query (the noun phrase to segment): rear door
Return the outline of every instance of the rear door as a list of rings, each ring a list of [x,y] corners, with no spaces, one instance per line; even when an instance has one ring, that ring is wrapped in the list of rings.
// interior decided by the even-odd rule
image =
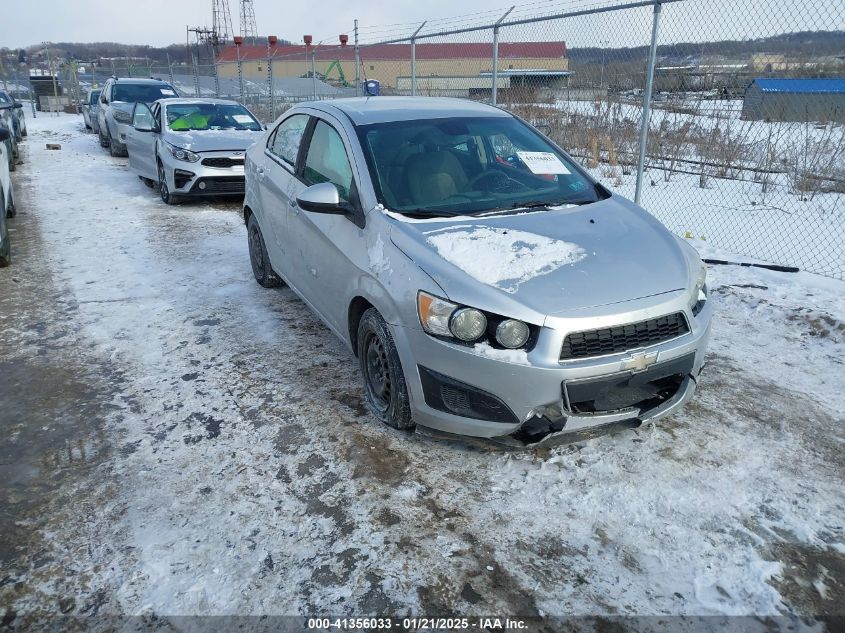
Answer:
[[[131,126],[127,129],[126,143],[129,159],[129,166],[140,176],[153,180],[157,179],[155,155],[156,139],[159,130],[150,107],[143,103],[136,103],[133,109]]]
[[[265,149],[262,163],[256,166],[256,177],[258,185],[263,230],[272,261],[282,265],[279,271],[288,282],[296,287],[297,283],[292,273],[291,254],[295,247],[291,242],[288,229],[289,217],[295,203],[296,193],[305,186],[295,176],[303,138],[311,118],[308,114],[298,113],[284,118],[269,137]]]

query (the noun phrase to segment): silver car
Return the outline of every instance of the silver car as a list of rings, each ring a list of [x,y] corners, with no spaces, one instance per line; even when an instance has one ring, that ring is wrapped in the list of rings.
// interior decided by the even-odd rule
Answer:
[[[244,195],[244,157],[246,149],[259,139],[264,129],[257,119],[243,106],[233,101],[217,99],[163,99],[149,106],[143,103],[136,104],[132,114],[132,124],[126,136],[130,167],[149,187],[158,184],[161,199],[168,204],[175,204],[189,196]]]
[[[99,140],[102,147],[107,148],[112,156],[127,156],[126,135],[130,126],[133,108],[136,102],[149,103],[165,98],[175,98],[179,96],[176,90],[169,83],[156,79],[130,78],[121,78],[111,77],[104,83],[99,99],[99,106],[96,110]]]
[[[6,155],[7,149],[5,141],[14,133],[0,120],[0,268],[8,266],[11,262],[11,247],[9,233],[6,220],[15,216],[16,212],[12,182],[10,177]]]
[[[84,123],[86,129],[90,130],[95,134],[99,133],[98,115],[99,103],[99,96],[102,90],[94,89],[87,92],[85,99],[81,106],[81,111]]]
[[[244,214],[253,273],[263,287],[286,282],[358,357],[369,408],[377,418],[401,430],[418,425],[449,433],[491,438],[513,445],[551,444],[577,431],[588,433],[638,425],[676,411],[694,394],[710,332],[712,307],[707,300],[706,271],[696,251],[641,208],[599,185],[560,148],[519,118],[499,109],[469,101],[438,98],[377,97],[304,103],[286,112],[247,153]]]

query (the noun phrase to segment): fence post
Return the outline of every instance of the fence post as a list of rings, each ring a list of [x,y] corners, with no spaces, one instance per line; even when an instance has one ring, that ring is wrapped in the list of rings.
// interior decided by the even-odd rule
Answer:
[[[196,56],[197,55],[191,54],[193,69],[193,74],[195,90],[195,95],[198,96],[200,95],[199,81],[198,74],[198,64]]]
[[[356,96],[361,96],[361,77],[360,73],[361,69],[359,44],[358,37],[358,20],[354,19],[354,42],[355,64],[355,82]]]
[[[169,54],[166,54],[168,70],[169,80],[171,85],[175,84],[174,83],[174,80],[172,66]]]
[[[219,62],[217,58],[215,58],[214,65],[214,71],[215,93],[215,97],[220,98],[220,89],[219,74],[219,70],[218,66]]]
[[[316,45],[312,48],[311,65],[312,80],[313,96],[313,100],[317,101],[317,90],[316,67],[316,53],[317,47]]]
[[[642,123],[640,132],[638,165],[634,201],[636,205],[640,203],[644,170],[646,157],[646,151],[650,113],[650,105],[652,96],[653,78],[656,58],[659,21],[662,6],[659,1],[654,3],[652,32],[646,78],[646,83],[643,101]]]
[[[245,93],[243,73],[242,62],[241,58],[240,49],[241,44],[236,42],[237,56],[237,66],[239,82],[239,86],[241,103],[244,104],[245,102]]]
[[[492,88],[492,105],[497,105],[497,82],[498,74],[497,70],[498,64],[498,40],[500,25],[503,20],[512,12],[515,6],[511,6],[505,14],[500,17],[495,24],[493,30],[493,45]]]
[[[417,92],[416,54],[416,37],[427,21],[424,21],[411,36],[411,92],[412,96],[416,96]]]

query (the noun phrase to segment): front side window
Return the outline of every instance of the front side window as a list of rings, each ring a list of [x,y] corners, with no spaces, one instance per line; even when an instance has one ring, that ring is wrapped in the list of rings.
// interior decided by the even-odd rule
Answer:
[[[277,128],[273,135],[270,145],[270,151],[287,163],[293,167],[296,163],[297,157],[302,139],[309,120],[308,115],[298,114],[285,119]]]
[[[239,130],[262,131],[262,126],[252,114],[244,107],[238,104],[224,104],[206,103],[184,104],[169,104],[166,108],[166,115],[167,127],[173,131],[197,131],[230,129]]]
[[[572,161],[532,128],[514,117],[495,116],[402,121],[359,126],[357,130],[380,203],[392,210],[425,215],[445,215],[468,214],[519,208],[591,203],[603,197],[601,191]]]
[[[342,140],[338,132],[322,120],[317,122],[312,136],[304,166],[303,177],[307,184],[311,185],[326,182],[330,182],[337,186],[341,198],[348,201],[350,197],[353,179],[351,166]]]
[[[153,127],[153,117],[149,107],[146,104],[140,103],[135,106],[133,114],[132,125],[151,128]]]

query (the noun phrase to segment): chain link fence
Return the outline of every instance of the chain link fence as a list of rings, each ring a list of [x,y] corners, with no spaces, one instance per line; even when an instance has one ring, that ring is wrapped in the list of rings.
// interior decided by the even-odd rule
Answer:
[[[845,276],[845,5],[839,0],[784,0],[776,4],[765,0],[643,0],[594,4],[537,1],[511,8],[408,24],[354,28],[351,43],[335,38],[295,45],[270,43],[225,48],[215,64],[188,63],[157,66],[112,61],[93,69],[64,68],[59,81],[74,99],[109,76],[152,76],[170,80],[182,95],[220,96],[241,101],[267,123],[298,102],[361,95],[363,81],[378,80],[382,95],[448,96],[486,101],[507,109],[537,125],[612,190],[634,199],[679,235],[703,239],[724,250],[841,279]]]

